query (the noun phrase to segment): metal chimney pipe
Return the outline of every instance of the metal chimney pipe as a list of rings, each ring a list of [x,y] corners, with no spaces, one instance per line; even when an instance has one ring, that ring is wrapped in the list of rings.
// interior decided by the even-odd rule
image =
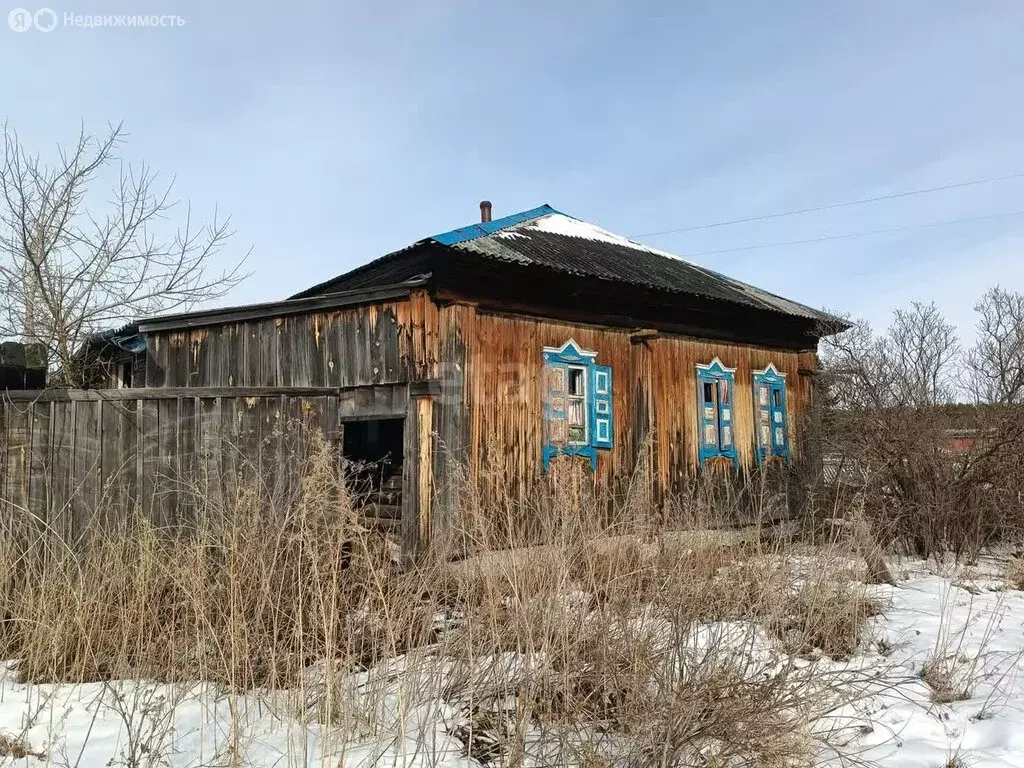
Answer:
[[[486,223],[492,221],[492,206],[491,201],[485,200],[480,202],[480,208],[481,222]]]

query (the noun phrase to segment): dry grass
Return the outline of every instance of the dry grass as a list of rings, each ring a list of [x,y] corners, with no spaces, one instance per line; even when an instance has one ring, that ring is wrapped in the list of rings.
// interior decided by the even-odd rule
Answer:
[[[969,682],[965,677],[962,664],[958,664],[956,658],[944,657],[936,657],[926,662],[922,667],[920,677],[928,685],[932,692],[932,700],[937,703],[946,704],[958,701],[969,700],[972,696]]]
[[[463,714],[449,729],[480,762],[534,760],[549,764],[609,765],[748,764],[774,766],[808,763],[830,736],[819,721],[863,689],[855,681],[822,673],[795,655],[845,657],[855,651],[865,620],[879,608],[841,571],[807,567],[809,555],[781,537],[693,534],[629,498],[611,516],[583,475],[566,477],[530,500],[485,504],[471,495],[462,505],[458,536],[465,560],[425,557],[409,569],[399,568],[387,540],[363,528],[328,448],[320,444],[293,492],[281,498],[257,484],[218,504],[198,488],[193,497],[195,525],[187,532],[164,530],[136,517],[129,528],[97,533],[83,549],[47,548],[38,540],[20,557],[10,534],[0,539],[0,597],[4,616],[0,653],[20,660],[19,672],[28,681],[80,681],[137,678],[171,681],[210,680],[234,692],[289,688],[297,715],[333,724],[347,734],[372,734],[430,702],[445,702]],[[719,523],[704,494],[679,504],[689,522],[711,529]],[[836,551],[818,560],[841,560],[849,551]]]
[[[19,737],[6,734],[0,733],[0,757],[8,757],[20,760],[31,756],[42,760],[46,759],[47,755],[44,751],[34,749],[23,739]]]
[[[1018,590],[1024,590],[1024,558],[1020,557],[1014,557],[1008,563],[1004,573],[1004,577],[1007,584],[1012,588]]]

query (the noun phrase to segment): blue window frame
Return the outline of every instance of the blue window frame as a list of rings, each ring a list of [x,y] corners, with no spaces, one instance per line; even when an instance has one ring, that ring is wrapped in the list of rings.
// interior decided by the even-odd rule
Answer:
[[[596,364],[596,352],[583,350],[572,338],[560,347],[543,347],[544,379],[544,430],[543,467],[546,472],[551,459],[558,455],[580,455],[590,459],[592,469],[596,469],[597,449],[610,449],[613,444],[612,377],[610,367]]]
[[[753,372],[756,444],[759,463],[772,455],[787,461],[790,457],[790,444],[787,405],[787,391],[785,374],[778,371],[773,364],[769,364],[765,369]]]
[[[734,399],[735,369],[725,367],[721,361],[716,357],[710,364],[696,366],[699,439],[699,458],[701,465],[709,458],[725,457],[731,460],[735,465],[738,461],[734,430]]]

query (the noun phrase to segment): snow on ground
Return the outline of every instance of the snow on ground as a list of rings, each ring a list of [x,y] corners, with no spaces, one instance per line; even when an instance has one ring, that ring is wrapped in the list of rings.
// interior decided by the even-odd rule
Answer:
[[[1004,590],[997,560],[984,559],[979,567],[943,573],[919,561],[903,565],[899,587],[874,587],[877,596],[890,603],[885,615],[877,619],[862,660],[885,671],[879,677],[879,687],[890,686],[857,707],[873,728],[856,743],[858,757],[885,766],[938,768],[954,757],[969,768],[1024,766],[1024,673],[1021,663],[1024,652],[1024,591]],[[920,678],[925,664],[936,657],[943,660],[942,668],[951,671],[953,691],[968,696],[964,700],[941,703],[934,701],[932,689]]]
[[[401,658],[346,679],[353,695],[372,697],[375,704],[344,740],[333,727],[298,720],[295,695],[281,692],[233,697],[214,685],[175,686],[138,681],[69,685],[25,685],[18,682],[12,665],[0,667],[0,748],[8,740],[20,743],[31,753],[17,761],[23,764],[94,768],[105,766],[165,766],[180,768],[207,766],[433,766],[437,768],[478,765],[465,756],[461,742],[449,734],[461,714],[448,704],[415,705],[403,700],[404,693],[417,688]],[[949,764],[974,768],[1024,766],[1024,592],[1004,589],[997,560],[987,559],[979,567],[945,571],[920,561],[900,563],[899,586],[870,588],[887,606],[885,614],[874,619],[859,655],[845,663],[818,662],[838,670],[872,671],[872,694],[837,714],[864,725],[844,750],[845,757],[824,758],[827,764],[848,764],[849,757],[883,766],[940,768]],[[926,663],[938,657],[949,671],[952,692],[965,694],[965,700],[939,703],[921,675]],[[421,661],[415,674],[436,675],[439,669],[424,669]]]

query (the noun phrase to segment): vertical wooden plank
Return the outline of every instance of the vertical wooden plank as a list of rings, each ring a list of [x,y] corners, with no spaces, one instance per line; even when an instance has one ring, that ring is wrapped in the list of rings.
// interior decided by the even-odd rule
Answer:
[[[223,328],[214,326],[205,330],[205,334],[202,346],[199,364],[199,373],[193,380],[193,386],[220,386],[222,382],[223,350],[222,336]]]
[[[290,386],[296,379],[294,368],[296,364],[294,317],[284,317],[276,320],[278,367],[281,386]]]
[[[198,483],[203,496],[203,505],[207,508],[218,509],[222,508],[224,501],[223,456],[225,448],[223,437],[223,428],[221,406],[222,398],[200,398],[199,403],[199,452]]]
[[[31,442],[31,406],[24,403],[11,404],[8,426],[8,475],[7,498],[14,507],[14,514],[20,518],[24,518],[28,507],[29,457]]]
[[[284,485],[287,498],[293,498],[298,491],[305,460],[310,454],[310,439],[312,430],[317,429],[318,420],[316,398],[290,397],[280,397],[279,405],[281,412],[280,464],[277,471],[283,474]]]
[[[222,398],[219,409],[220,425],[218,437],[218,448],[220,452],[220,463],[221,472],[219,480],[222,489],[221,494],[224,501],[225,508],[230,506],[238,491],[238,454],[239,450],[238,441],[240,422],[243,416],[241,410],[241,398]]]
[[[371,347],[373,339],[373,327],[370,312],[374,308],[367,308],[367,312],[353,313],[352,326],[355,331],[353,347],[353,366],[355,374],[355,384],[360,385],[373,384],[372,359]]]
[[[77,545],[82,546],[86,544],[90,527],[102,512],[100,501],[100,477],[102,453],[100,445],[102,441],[99,411],[101,401],[79,401],[74,403],[74,494],[72,500],[72,541]]]
[[[339,385],[343,387],[352,386],[358,381],[358,374],[356,358],[357,340],[357,333],[356,324],[351,313],[338,313],[337,320],[338,362],[340,372]]]
[[[464,306],[450,306],[443,309],[437,318],[441,326],[441,359],[423,372],[441,380],[440,395],[434,400],[432,429],[439,437],[433,453],[432,468],[434,482],[431,539],[440,538],[445,530],[450,530],[454,524],[460,501],[461,485],[465,474],[468,457],[466,447],[465,377],[467,352],[462,330],[463,318],[473,310]]]
[[[431,432],[433,401],[430,397],[410,398],[405,421],[403,436],[402,540],[403,557],[408,561],[418,555],[429,545],[441,548],[447,545],[445,531],[438,531],[439,537],[437,541],[431,541]]]
[[[29,469],[28,507],[35,522],[33,544],[37,543],[49,522],[49,514],[52,464],[51,455],[52,423],[52,402],[38,402],[32,405],[32,427]]]
[[[253,410],[256,416],[257,434],[257,456],[254,463],[257,470],[257,479],[269,489],[276,503],[280,503],[283,498],[284,484],[281,470],[281,431],[283,427],[283,421],[279,397],[261,397],[256,399]]]
[[[306,341],[308,360],[308,382],[310,386],[324,386],[327,378],[325,367],[324,335],[326,319],[324,314],[319,312],[309,315],[309,328],[307,332]]]
[[[655,428],[653,422],[656,415],[651,402],[651,362],[650,341],[648,337],[641,336],[632,340],[630,353],[629,382],[631,390],[629,397],[633,405],[629,415],[630,429],[620,431],[621,439],[629,441],[624,451],[632,468],[642,464],[649,468],[652,478],[657,478],[657,470],[653,463],[652,442]],[[661,489],[655,481],[650,489],[653,495],[652,501],[659,503],[663,496]]]
[[[155,507],[157,524],[163,528],[171,528],[176,522],[179,476],[177,443],[179,422],[178,417],[178,399],[165,399],[157,402],[158,418],[158,434],[157,438],[158,464],[157,476],[155,480],[158,489]]]
[[[320,386],[323,381],[323,353],[319,346],[319,337],[320,319],[318,315],[298,315],[285,318],[283,328],[287,331],[280,336],[280,344],[287,349],[287,364],[282,366],[282,378],[287,386]]]
[[[140,464],[139,433],[139,400],[128,400],[120,402],[117,438],[120,444],[120,452],[121,460],[119,485],[121,490],[121,501],[126,515],[133,516],[139,508],[139,495],[138,476]]]
[[[217,386],[237,386],[239,381],[239,372],[243,359],[243,351],[245,336],[244,332],[239,324],[220,326],[220,359],[218,381]]]
[[[278,382],[277,350],[278,336],[273,320],[265,320],[259,321],[257,333],[258,365],[257,379],[253,383],[260,386],[275,386]]]
[[[119,401],[99,402],[99,419],[101,435],[99,448],[101,452],[100,463],[100,491],[103,509],[109,512],[112,519],[107,523],[123,520],[125,508],[124,487],[124,458],[122,454],[123,445],[120,438],[123,403]]]
[[[165,386],[186,386],[188,382],[188,346],[188,332],[172,331],[163,336],[163,348],[165,352],[166,367],[165,372]]]
[[[11,513],[7,492],[7,478],[9,471],[8,448],[9,444],[8,429],[9,414],[12,404],[4,398],[0,398],[0,513],[6,519],[10,519]]]
[[[389,318],[394,317],[390,311],[377,307],[370,307],[371,324],[368,328],[368,348],[370,380],[377,384],[389,381],[388,342],[387,331],[393,326]],[[394,367],[393,361],[390,367]]]
[[[196,522],[195,509],[195,502],[198,474],[197,449],[197,429],[198,425],[197,410],[197,398],[185,397],[177,400],[178,408],[176,429],[177,487],[177,502],[176,525],[190,529],[194,528]]]
[[[54,404],[52,437],[53,485],[51,490],[50,529],[54,548],[71,542],[73,525],[72,502],[74,494],[74,418],[75,402],[59,402]]]
[[[160,387],[165,386],[167,361],[166,357],[167,347],[164,334],[157,333],[151,336],[147,341],[147,353],[145,372],[145,387]]]
[[[159,461],[159,412],[157,400],[143,399],[138,401],[138,451],[139,455],[137,483],[140,509],[145,517],[155,524],[159,524],[159,511],[158,498],[159,486],[158,479],[160,470]]]

